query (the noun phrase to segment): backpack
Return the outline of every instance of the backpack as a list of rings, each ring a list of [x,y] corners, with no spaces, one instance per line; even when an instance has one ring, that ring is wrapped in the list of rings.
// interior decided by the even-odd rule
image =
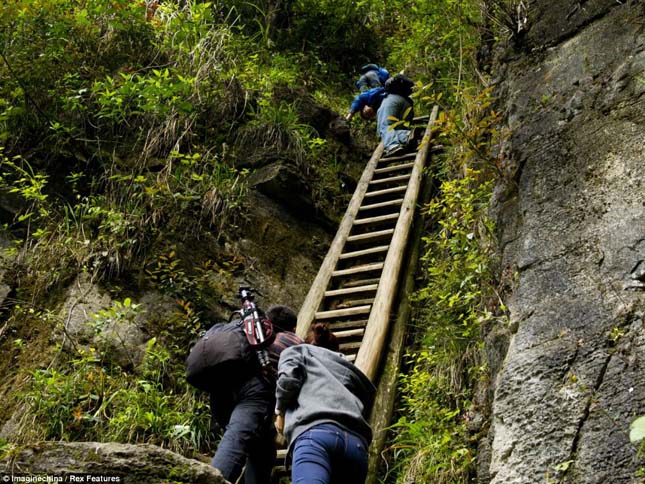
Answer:
[[[411,79],[406,76],[401,74],[398,74],[393,77],[389,78],[385,84],[385,92],[400,95],[404,97],[408,97],[412,92],[412,88],[414,87],[414,83]]]
[[[206,392],[212,392],[223,388],[230,387],[237,382],[247,380],[251,375],[260,373],[260,366],[255,352],[251,347],[245,336],[242,319],[233,322],[217,324],[208,329],[197,341],[191,349],[186,361],[186,378],[191,385]]]

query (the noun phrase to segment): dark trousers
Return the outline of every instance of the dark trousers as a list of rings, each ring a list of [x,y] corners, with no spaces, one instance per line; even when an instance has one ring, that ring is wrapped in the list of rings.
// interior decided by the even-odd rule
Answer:
[[[368,467],[368,453],[365,441],[355,433],[350,432],[332,424],[319,424],[302,433],[296,440],[294,444],[292,468],[292,484],[363,484],[366,478]]]
[[[216,394],[211,395],[211,407],[212,415],[225,430],[212,461],[212,466],[218,469],[228,481],[235,483],[239,477],[245,464],[244,484],[268,484],[276,457],[275,442],[275,431],[273,426],[274,388],[260,377],[252,377],[233,391],[229,398],[223,395],[220,403]]]

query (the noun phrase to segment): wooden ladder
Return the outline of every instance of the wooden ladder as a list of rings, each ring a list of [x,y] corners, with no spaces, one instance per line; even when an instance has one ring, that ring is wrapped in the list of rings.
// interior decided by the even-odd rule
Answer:
[[[419,151],[384,157],[382,143],[377,147],[365,169],[334,239],[298,315],[297,333],[304,338],[313,322],[327,322],[339,340],[340,350],[364,372],[372,381],[376,380],[381,355],[386,339],[406,246],[420,190],[423,171],[428,155],[431,133],[438,111],[436,106],[429,118],[415,118],[415,122],[429,119]]]
[[[333,241],[298,315],[297,334],[304,339],[311,325],[319,321],[328,323],[340,343],[340,350],[364,372],[372,381],[376,382],[380,359],[385,344],[405,250],[420,192],[422,177],[428,155],[432,128],[438,115],[438,107],[434,107],[432,115],[414,119],[415,125],[428,121],[419,150],[384,158],[382,143],[376,148],[363,173]],[[286,473],[284,462],[286,450],[280,448],[274,474],[274,482]]]

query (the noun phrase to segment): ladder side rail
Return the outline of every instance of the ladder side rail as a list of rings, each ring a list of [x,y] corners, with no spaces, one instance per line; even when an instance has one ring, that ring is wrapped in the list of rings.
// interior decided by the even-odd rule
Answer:
[[[363,341],[356,358],[355,363],[374,383],[376,379],[381,355],[387,335],[394,298],[397,290],[400,270],[420,190],[423,171],[428,155],[432,129],[438,115],[438,106],[434,106],[423,139],[422,146],[417,155],[397,224],[383,266],[381,277],[364,334]]]
[[[331,278],[360,208],[373,176],[379,160],[383,152],[383,146],[382,141],[374,151],[360,179],[334,239],[314,281],[299,311],[296,333],[304,339],[312,323],[323,299]]]

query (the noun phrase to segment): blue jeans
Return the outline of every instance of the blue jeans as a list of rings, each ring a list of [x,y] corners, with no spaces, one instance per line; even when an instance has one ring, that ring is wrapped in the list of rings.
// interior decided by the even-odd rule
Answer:
[[[389,93],[383,100],[377,114],[377,130],[386,150],[405,145],[408,141],[410,134],[410,130],[400,125],[393,129],[389,129],[396,121],[405,119],[411,121],[413,117],[412,105],[405,97],[395,94]]]
[[[368,452],[364,440],[355,433],[345,430],[333,424],[326,423],[314,426],[301,434],[296,440],[294,444],[292,470],[292,484],[363,484],[366,478],[368,467]]]
[[[221,405],[218,409],[212,406],[218,403],[217,395],[213,394],[211,398],[212,414],[221,426],[227,426],[212,461],[212,466],[218,469],[229,482],[236,482],[245,464],[244,484],[269,484],[272,469],[276,459],[275,440],[275,431],[273,425],[273,411],[275,403],[274,388],[260,377],[252,377],[237,388],[228,396],[224,391],[221,397]]]

